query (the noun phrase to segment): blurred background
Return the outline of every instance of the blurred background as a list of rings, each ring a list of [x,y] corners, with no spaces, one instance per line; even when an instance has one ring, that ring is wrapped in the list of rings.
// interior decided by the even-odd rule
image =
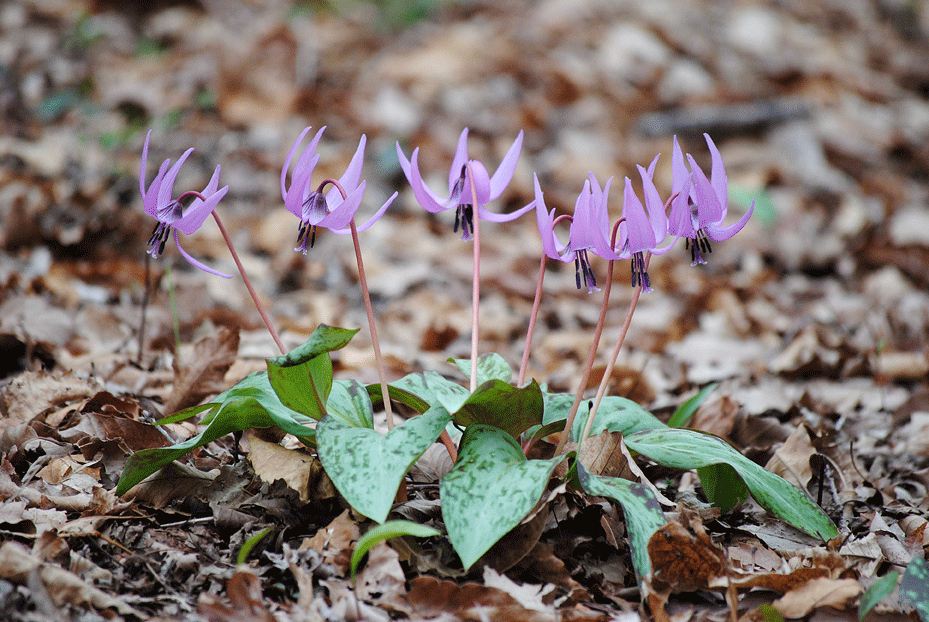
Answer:
[[[738,413],[786,412],[811,394],[824,412],[893,413],[925,403],[926,337],[929,320],[929,212],[926,208],[929,147],[929,3],[918,0],[729,0],[360,1],[208,0],[178,2],[8,0],[0,6],[0,331],[7,375],[24,368],[74,369],[131,390],[141,381],[124,375],[127,357],[144,370],[164,369],[174,349],[174,312],[185,345],[223,324],[245,328],[236,374],[259,368],[274,351],[242,286],[193,270],[170,245],[164,257],[146,264],[145,245],[154,223],[143,213],[137,177],[145,133],[153,129],[147,174],[150,181],[160,162],[195,146],[175,188],[202,188],[218,163],[230,193],[218,208],[288,345],[300,344],[319,322],[355,327],[365,325],[350,239],[322,231],[307,257],[294,252],[298,221],[282,207],[279,170],[293,141],[305,126],[327,126],[314,179],[341,174],[363,133],[367,135],[367,196],[357,218],[362,222],[395,190],[402,194],[379,223],[361,237],[391,376],[425,368],[449,371],[444,360],[468,353],[471,247],[452,233],[452,214],[429,215],[417,206],[398,166],[395,148],[421,148],[420,165],[434,188],[442,189],[460,131],[470,127],[469,153],[493,171],[519,131],[526,131],[522,155],[510,188],[489,210],[509,211],[532,201],[532,173],[538,173],[549,206],[570,213],[588,171],[613,182],[611,216],[620,214],[622,179],[662,153],[656,180],[663,196],[669,194],[672,135],[709,170],[704,131],[719,145],[729,173],[731,223],[755,200],[755,215],[739,236],[715,245],[708,266],[692,267],[683,244],[651,264],[655,292],[644,296],[612,390],[659,409],[701,384],[725,380]],[[518,365],[542,247],[531,214],[512,224],[484,226],[482,345]],[[550,265],[530,374],[560,390],[572,388],[600,306],[600,296],[575,291],[573,265]],[[221,271],[235,270],[213,222],[182,242],[190,253]],[[619,264],[604,344],[613,345],[630,296],[628,264]],[[340,370],[375,380],[365,329],[339,359]],[[605,279],[606,263],[594,261],[594,273]]]

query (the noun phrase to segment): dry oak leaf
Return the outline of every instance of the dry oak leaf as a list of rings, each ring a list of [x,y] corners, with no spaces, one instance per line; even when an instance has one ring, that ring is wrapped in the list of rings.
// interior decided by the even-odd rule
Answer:
[[[235,360],[238,352],[240,338],[238,328],[231,329],[222,326],[216,336],[205,338],[196,343],[190,356],[176,357],[173,366],[175,374],[173,390],[164,407],[164,414],[174,413],[198,404],[206,397],[220,393],[226,389],[224,380],[226,373]]]
[[[299,549],[313,548],[323,555],[323,562],[333,565],[344,575],[349,571],[350,561],[354,546],[360,537],[360,532],[357,524],[351,517],[350,510],[345,510],[326,527],[321,529],[312,537],[304,540]]]
[[[275,618],[265,605],[263,601],[261,581],[258,577],[246,572],[238,572],[231,577],[227,583],[226,590],[232,606],[227,605],[219,601],[211,595],[203,594],[198,605],[198,612],[212,622],[275,622]]]
[[[845,609],[852,606],[854,599],[864,590],[856,579],[833,579],[825,577],[820,577],[809,581],[786,594],[771,604],[786,618],[801,618],[806,616],[815,609],[825,607],[832,607],[838,609]]]
[[[306,502],[312,498],[319,499],[335,497],[335,491],[319,460],[305,452],[286,448],[251,435],[249,439],[249,461],[260,479],[270,484],[277,480],[283,480],[287,486],[297,492],[301,501]]]

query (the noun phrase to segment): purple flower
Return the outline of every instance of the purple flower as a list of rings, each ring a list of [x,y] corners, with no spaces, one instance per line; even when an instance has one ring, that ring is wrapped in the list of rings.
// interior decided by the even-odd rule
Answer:
[[[711,154],[711,179],[707,177],[690,154],[686,155],[691,171],[687,169],[681,149],[675,136],[672,158],[672,198],[668,229],[671,235],[687,238],[692,253],[692,265],[706,264],[702,254],[712,252],[710,241],[722,241],[728,239],[740,231],[748,221],[754,209],[754,200],[748,211],[736,222],[728,226],[722,225],[727,215],[727,180],[722,158],[708,134],[704,134]]]
[[[462,229],[462,240],[469,240],[473,231],[474,208],[471,187],[472,182],[468,170],[472,170],[479,218],[494,222],[505,222],[513,220],[532,209],[532,204],[508,214],[498,214],[490,212],[483,207],[490,201],[499,197],[512,178],[521,149],[523,136],[521,131],[491,178],[483,164],[475,160],[468,160],[467,147],[468,127],[461,134],[449,174],[448,197],[444,197],[435,192],[424,183],[418,167],[418,148],[414,149],[411,159],[407,159],[398,142],[396,147],[400,165],[413,190],[415,198],[423,208],[432,213],[437,213],[456,207],[454,230]]]
[[[292,146],[281,172],[281,189],[286,208],[300,219],[297,251],[307,252],[307,242],[311,248],[315,242],[316,227],[322,227],[342,236],[351,232],[350,224],[360,206],[367,182],[360,180],[366,142],[366,137],[362,135],[357,149],[345,172],[338,180],[338,185],[347,192],[345,199],[336,185],[323,195],[322,188],[333,180],[325,180],[314,191],[311,180],[312,173],[320,157],[315,151],[324,130],[325,125],[316,134],[298,158],[291,176],[290,186],[285,185],[291,162],[300,144],[312,127],[306,127]],[[364,231],[383,215],[398,193],[395,192],[368,221],[357,227],[357,231]]]
[[[596,285],[596,279],[589,262],[588,251],[607,259],[619,258],[612,250],[609,242],[610,228],[607,210],[607,199],[612,178],[606,182],[605,187],[601,189],[595,177],[591,173],[576,201],[574,213],[569,232],[569,241],[567,245],[560,242],[554,233],[555,217],[555,209],[547,210],[537,176],[534,176],[535,200],[529,205],[535,207],[538,224],[544,251],[548,257],[567,263],[574,260],[576,270],[576,283],[579,290],[586,285],[589,293],[599,291]]]
[[[216,271],[190,256],[181,246],[179,241],[178,230],[189,236],[197,231],[228,191],[228,186],[218,189],[220,166],[217,166],[209,183],[202,193],[194,192],[186,192],[176,200],[172,198],[173,186],[182,164],[195,149],[191,148],[184,152],[172,167],[170,159],[166,159],[161,165],[158,173],[146,191],[145,178],[149,142],[151,131],[149,131],[144,144],[139,176],[140,192],[142,196],[145,212],[158,221],[148,243],[149,248],[147,252],[156,258],[163,253],[167,241],[173,229],[174,240],[178,250],[189,263],[206,272],[226,278],[233,276]],[[180,200],[190,195],[196,196],[186,210]]]
[[[624,189],[623,212],[624,221],[620,226],[620,236],[619,249],[621,258],[630,257],[632,265],[631,282],[633,287],[641,286],[645,292],[652,291],[649,276],[645,268],[645,253],[665,254],[673,245],[657,248],[668,235],[668,223],[664,204],[653,182],[653,175],[660,155],[654,158],[647,170],[637,165],[642,182],[645,201],[644,206],[633,190],[631,180],[626,176]]]

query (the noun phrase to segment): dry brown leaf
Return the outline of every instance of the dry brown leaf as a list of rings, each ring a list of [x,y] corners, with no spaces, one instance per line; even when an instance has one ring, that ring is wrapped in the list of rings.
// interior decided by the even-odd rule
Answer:
[[[551,594],[556,587],[552,584],[524,584],[520,585],[505,575],[501,575],[488,566],[484,568],[483,580],[486,586],[497,588],[507,593],[519,602],[519,604],[528,610],[543,612],[548,612],[554,614],[554,610],[550,603],[545,602],[545,597]]]
[[[337,492],[318,459],[304,451],[285,448],[277,444],[260,438],[256,435],[250,434],[248,459],[259,478],[270,484],[277,480],[283,480],[287,486],[297,492],[301,501],[326,499],[336,496]]]
[[[171,414],[200,403],[204,398],[222,392],[228,388],[224,381],[225,375],[237,356],[240,339],[238,328],[231,329],[222,326],[216,336],[204,338],[195,345],[192,353],[188,356],[175,358],[174,363],[175,380],[173,390],[164,407],[164,414]]]
[[[401,614],[407,618],[413,611],[406,598],[406,578],[397,553],[388,543],[381,542],[370,550],[364,567],[356,579],[356,592],[359,599],[370,602],[386,609],[394,615]]]
[[[864,590],[856,579],[834,579],[823,577],[811,580],[796,589],[789,592],[771,604],[786,618],[800,618],[804,617],[814,610],[823,607],[831,607],[839,609],[845,609],[852,606],[854,599]]]
[[[810,463],[810,457],[817,453],[812,444],[809,433],[805,425],[801,424],[775,453],[765,468],[805,490],[813,475]]]
[[[148,617],[123,601],[113,597],[83,580],[73,573],[53,565],[43,563],[34,557],[19,543],[9,541],[0,545],[0,577],[20,584],[26,583],[31,573],[37,573],[44,587],[58,606],[73,605],[86,608],[91,607],[99,610],[114,609],[123,615],[132,615],[144,620]]]
[[[336,518],[326,527],[320,530],[311,538],[304,539],[299,549],[313,548],[323,554],[323,562],[331,564],[340,570],[343,575],[349,571],[350,561],[354,546],[361,535],[357,524],[351,517],[350,511],[346,510]]]
[[[63,403],[88,397],[95,392],[92,384],[69,373],[26,372],[18,374],[0,393],[0,429],[29,421],[37,416]]]
[[[203,594],[197,608],[198,612],[212,622],[274,622],[275,618],[263,602],[261,579],[247,572],[237,572],[228,581],[226,587],[227,596],[231,602],[231,606],[223,603],[210,594]]]
[[[622,449],[622,432],[604,432],[599,435],[588,437],[583,444],[578,458],[589,472],[596,475],[634,480],[635,476],[628,466],[628,460]]]

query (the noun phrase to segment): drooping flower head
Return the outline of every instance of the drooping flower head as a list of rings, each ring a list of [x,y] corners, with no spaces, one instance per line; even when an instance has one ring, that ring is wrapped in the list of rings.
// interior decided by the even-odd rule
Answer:
[[[149,131],[144,144],[139,176],[139,185],[145,212],[158,221],[148,242],[149,248],[147,252],[156,258],[163,254],[167,240],[172,233],[177,249],[188,262],[205,272],[226,278],[233,277],[208,267],[188,254],[179,243],[178,229],[186,235],[190,235],[197,231],[228,191],[229,187],[218,188],[220,169],[218,165],[210,181],[202,193],[193,191],[184,193],[177,199],[172,198],[174,182],[184,162],[195,149],[189,148],[171,167],[171,160],[167,159],[162,163],[156,176],[147,190],[145,186],[145,178],[149,143],[151,131]],[[181,201],[188,196],[195,196],[193,200],[185,209]]]
[[[298,158],[291,176],[291,184],[287,187],[287,176],[291,162],[300,144],[312,127],[305,128],[292,146],[281,172],[281,189],[286,208],[300,219],[296,251],[307,253],[307,245],[314,246],[317,227],[323,227],[341,236],[350,233],[349,225],[360,206],[367,183],[360,178],[367,138],[363,134],[357,149],[344,174],[339,178],[337,187],[331,180],[325,180],[314,190],[312,182],[312,173],[320,157],[315,151],[324,130],[325,125],[316,134]],[[357,231],[365,230],[381,217],[398,194],[394,193],[367,222],[357,227]],[[327,183],[333,186],[328,192],[322,193]],[[344,198],[339,188],[347,193]]]
[[[521,149],[523,136],[521,131],[491,178],[483,164],[476,160],[468,160],[467,141],[468,127],[461,134],[449,173],[448,197],[440,195],[425,184],[419,169],[418,160],[419,148],[414,149],[411,158],[407,159],[398,142],[396,147],[400,165],[413,190],[417,202],[429,212],[436,213],[456,208],[454,231],[462,230],[462,240],[470,240],[473,231],[474,197],[477,201],[477,211],[479,218],[494,222],[505,222],[513,220],[531,209],[532,204],[508,214],[499,214],[488,211],[483,206],[500,196],[512,178]],[[472,182],[475,190],[472,194]]]
[[[681,149],[675,136],[672,157],[672,194],[676,196],[672,199],[668,230],[671,235],[687,238],[691,248],[692,265],[706,264],[703,254],[712,252],[710,241],[722,241],[728,239],[740,231],[748,221],[754,209],[754,200],[748,211],[736,222],[728,226],[723,226],[727,213],[728,186],[723,161],[715,145],[708,134],[704,134],[711,156],[711,175],[709,179],[689,153],[686,157],[690,164],[689,172]],[[690,179],[689,188],[685,187]]]
[[[645,201],[644,205],[635,193],[630,179],[626,176],[624,189],[623,212],[624,221],[620,225],[618,250],[621,257],[631,257],[631,282],[633,287],[641,286],[644,292],[652,291],[650,279],[645,266],[645,253],[663,254],[670,250],[671,245],[659,249],[658,245],[662,243],[668,234],[668,222],[664,205],[654,184],[653,176],[660,155],[654,158],[647,170],[637,165],[642,182]]]
[[[548,212],[537,176],[534,177],[535,200],[529,205],[535,207],[538,225],[544,251],[548,257],[564,262],[574,261],[576,272],[576,283],[579,290],[585,285],[590,293],[600,290],[596,287],[596,279],[589,262],[588,251],[598,256],[608,259],[619,258],[612,250],[608,239],[610,235],[610,228],[607,210],[607,200],[612,177],[602,189],[594,176],[591,172],[589,178],[585,180],[583,188],[576,201],[569,232],[569,241],[567,246],[559,241],[553,230],[556,224],[555,209]]]

